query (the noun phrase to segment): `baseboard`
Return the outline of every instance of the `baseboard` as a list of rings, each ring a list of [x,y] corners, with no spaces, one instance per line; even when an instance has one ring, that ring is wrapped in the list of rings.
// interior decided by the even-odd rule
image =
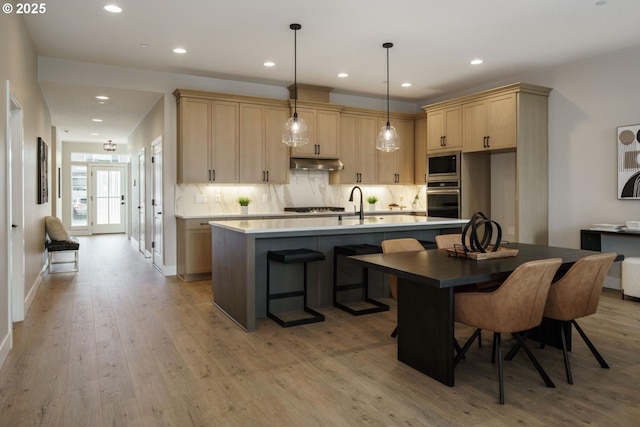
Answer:
[[[7,358],[12,346],[12,333],[10,329],[5,336],[0,344],[0,368],[2,367]],[[9,328],[12,328],[12,325],[10,323]]]
[[[25,316],[29,309],[31,304],[35,298],[40,285],[41,285],[44,275],[48,268],[48,264],[45,264],[39,273],[31,289],[25,298],[25,306],[24,310]]]

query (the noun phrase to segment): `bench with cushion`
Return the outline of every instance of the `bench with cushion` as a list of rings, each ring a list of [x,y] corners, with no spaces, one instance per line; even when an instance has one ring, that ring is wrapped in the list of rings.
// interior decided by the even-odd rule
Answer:
[[[78,255],[79,247],[79,242],[75,237],[70,237],[59,218],[52,216],[47,216],[45,219],[45,228],[46,232],[45,245],[48,255],[48,273],[77,272],[79,269],[79,259]],[[73,268],[61,270],[53,270],[53,264],[74,264]],[[68,253],[66,252],[73,252],[73,260],[62,257],[58,257],[54,258],[54,254]]]

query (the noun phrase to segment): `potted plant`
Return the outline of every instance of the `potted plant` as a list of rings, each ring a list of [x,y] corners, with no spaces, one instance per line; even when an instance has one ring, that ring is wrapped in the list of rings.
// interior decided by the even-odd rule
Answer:
[[[248,212],[248,206],[250,203],[250,199],[246,197],[239,197],[237,200],[238,203],[241,207],[241,213],[243,214],[247,214]]]
[[[369,196],[367,199],[367,200],[369,204],[369,210],[371,211],[375,210],[375,204],[378,200],[379,199],[375,196]]]

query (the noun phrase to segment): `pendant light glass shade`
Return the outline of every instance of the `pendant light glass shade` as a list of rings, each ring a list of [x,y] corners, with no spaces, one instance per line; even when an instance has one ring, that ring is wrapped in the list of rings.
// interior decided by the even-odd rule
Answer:
[[[307,130],[307,126],[303,119],[299,118],[297,114],[297,99],[298,95],[297,86],[297,30],[301,29],[301,24],[291,24],[290,29],[294,30],[294,111],[293,116],[287,120],[284,126],[282,137],[282,142],[291,147],[297,147],[302,146],[310,142]]]
[[[381,151],[386,152],[392,152],[398,150],[400,147],[400,140],[395,128],[390,125],[389,110],[389,48],[393,47],[393,43],[387,42],[381,46],[387,50],[387,77],[386,81],[387,85],[387,120],[386,125],[381,128],[376,141],[376,148]]]

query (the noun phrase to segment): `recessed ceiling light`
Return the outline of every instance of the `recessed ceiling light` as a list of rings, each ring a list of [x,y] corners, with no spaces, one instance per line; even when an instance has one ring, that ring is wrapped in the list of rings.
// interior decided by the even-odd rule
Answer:
[[[349,74],[345,72],[342,72],[337,74],[337,77],[341,78],[345,78],[349,76]]]
[[[607,0],[599,0],[595,2],[596,7],[597,6],[601,6],[607,4]]]
[[[267,61],[263,63],[263,66],[268,67],[274,67],[276,64],[272,61]]]
[[[470,61],[470,64],[473,65],[478,65],[483,63],[483,60],[481,59],[474,59]]]
[[[145,43],[141,43],[140,46],[142,48],[148,48],[149,46],[149,45]]]
[[[89,134],[92,136],[99,136],[99,133],[94,133],[96,132]]]
[[[174,53],[183,54],[187,52],[187,50],[183,48],[179,47],[178,48],[174,48],[173,51]]]
[[[122,12],[122,8],[121,8],[116,5],[111,4],[104,6],[104,9],[109,12],[114,13],[120,13]]]
[[[97,118],[92,119],[93,122],[101,122],[104,120]]]
[[[410,87],[413,85],[409,82],[405,82],[400,85],[403,87]]]
[[[96,99],[101,100],[107,100],[111,99],[107,96],[102,95],[98,95],[97,97],[96,95]]]

